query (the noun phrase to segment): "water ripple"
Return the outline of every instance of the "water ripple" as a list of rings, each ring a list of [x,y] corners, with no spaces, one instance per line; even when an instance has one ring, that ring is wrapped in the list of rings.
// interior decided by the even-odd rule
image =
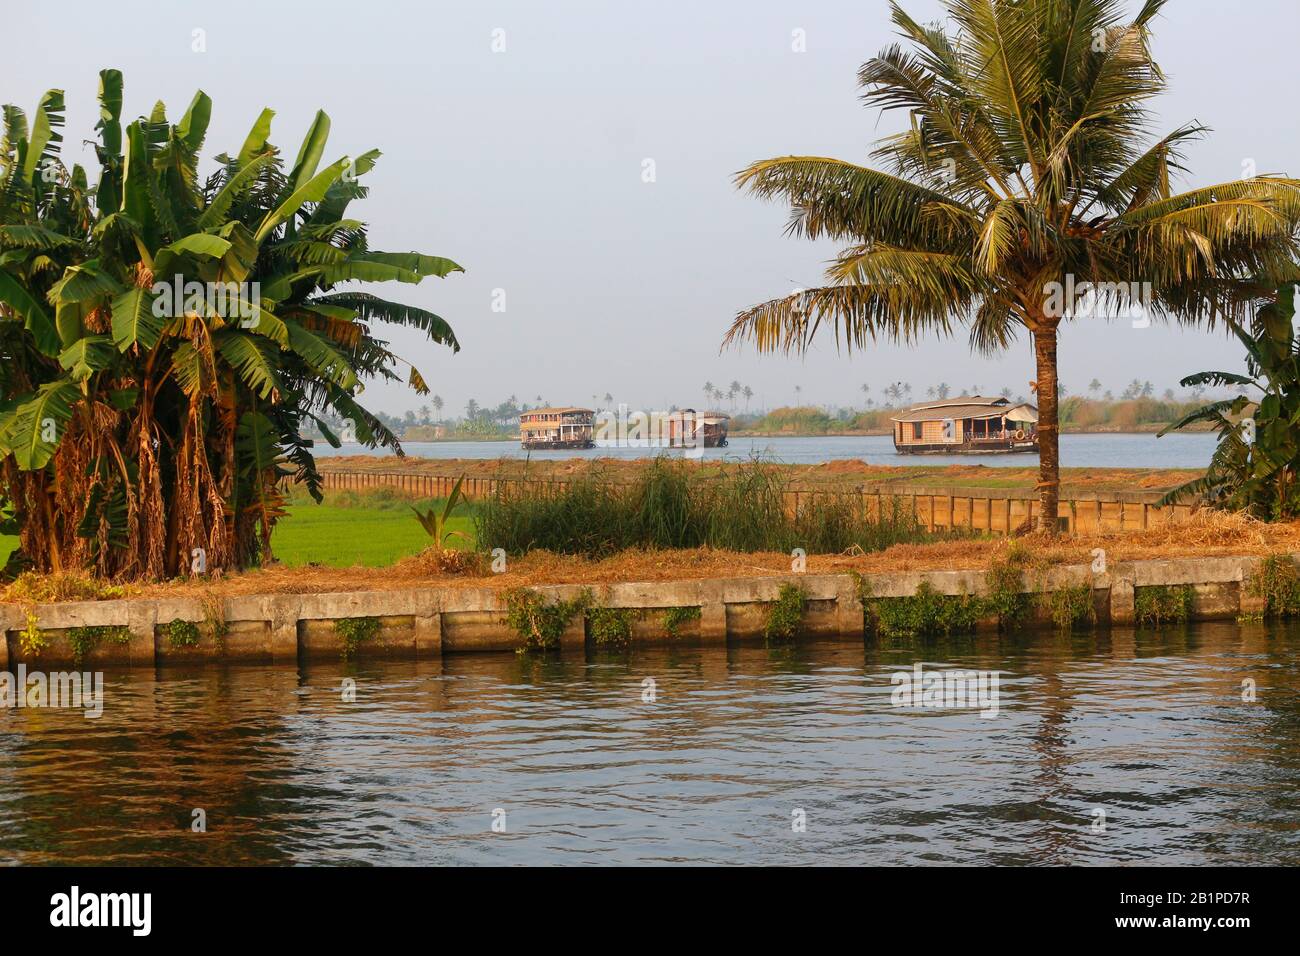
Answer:
[[[104,716],[94,721],[65,710],[0,711],[0,862],[153,864],[640,863],[931,864],[1300,863],[1300,631],[1256,625],[1206,625],[1158,632],[1020,636],[880,647],[853,642],[813,642],[777,652],[758,647],[648,649],[587,660],[465,656],[438,662],[187,669],[109,674]],[[999,713],[894,708],[890,676],[920,661],[925,667],[996,670],[1000,684]],[[191,832],[195,809],[206,813],[207,833]],[[1256,681],[1257,702],[1241,699],[1245,678]],[[356,701],[344,701],[343,678],[356,679]],[[641,700],[646,676],[655,679],[655,702]]]

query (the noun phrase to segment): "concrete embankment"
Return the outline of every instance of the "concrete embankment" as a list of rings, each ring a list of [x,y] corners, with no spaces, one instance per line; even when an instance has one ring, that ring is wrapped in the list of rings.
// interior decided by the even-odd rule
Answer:
[[[338,657],[345,649],[346,622],[368,621],[367,639],[354,649],[359,656],[428,657],[460,652],[516,650],[521,638],[507,623],[506,591],[490,588],[434,588],[196,598],[154,598],[0,606],[0,667],[65,665],[80,657],[85,665],[144,665],[211,660],[289,663],[302,658]],[[683,641],[713,643],[762,638],[768,613],[783,584],[798,585],[805,599],[801,630],[807,634],[861,636],[865,633],[863,590],[851,575],[794,574],[595,586],[588,593],[594,607],[629,609],[632,643]],[[1114,563],[1102,574],[1087,566],[1056,566],[1028,585],[1043,591],[1074,590],[1091,596],[1096,626],[1132,625],[1142,588],[1184,587],[1190,601],[1189,620],[1229,619],[1261,612],[1264,603],[1247,587],[1261,557],[1213,557]],[[980,595],[988,590],[984,571],[930,571],[867,575],[861,580],[871,601],[913,597],[924,583],[933,594]],[[559,643],[562,653],[585,653],[591,642],[589,616],[578,613],[569,621]],[[577,584],[531,588],[547,602],[575,600],[588,590]],[[1025,626],[1053,626],[1047,609],[1038,602]],[[673,607],[687,610],[671,628],[666,617]],[[996,618],[978,626],[997,627]]]

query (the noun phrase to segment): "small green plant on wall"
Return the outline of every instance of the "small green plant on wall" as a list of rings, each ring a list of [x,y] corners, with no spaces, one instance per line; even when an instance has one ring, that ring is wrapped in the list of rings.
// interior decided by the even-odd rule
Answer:
[[[161,626],[169,646],[174,649],[190,648],[198,645],[201,636],[198,625],[193,622],[177,618]]]
[[[1024,575],[1033,563],[1029,550],[1022,542],[1012,542],[1003,556],[992,559],[985,577],[986,592],[981,599],[980,616],[996,616],[1001,630],[1010,631],[1024,621],[1032,605],[1032,597],[1024,592]]]
[[[802,623],[807,601],[806,595],[803,589],[795,584],[781,584],[776,600],[768,608],[764,631],[765,638],[769,643],[792,640],[797,634]]]
[[[938,593],[928,582],[922,580],[913,596],[907,597],[874,599],[867,607],[877,633],[887,637],[909,637],[945,635],[973,631],[980,617],[984,615],[984,602],[972,595],[946,595]]]
[[[99,626],[86,626],[70,628],[67,632],[68,642],[72,651],[75,665],[79,667],[93,649],[105,640],[121,645],[130,644],[131,634],[129,627],[122,625],[101,625]]]
[[[333,628],[343,639],[342,658],[345,662],[354,656],[361,645],[371,640],[379,633],[381,626],[380,618],[370,617],[361,617],[357,618],[345,618],[334,621]]]
[[[585,588],[575,599],[550,603],[537,591],[526,588],[516,588],[502,595],[506,606],[506,623],[520,638],[519,653],[551,650],[558,647],[563,634],[573,620],[584,613],[592,604],[592,592]]]
[[[664,612],[663,623],[664,629],[670,638],[677,639],[680,635],[682,627],[688,623],[700,620],[702,615],[701,607],[695,606],[675,606],[669,608]]]
[[[19,646],[25,657],[38,657],[42,651],[48,646],[49,641],[45,633],[39,626],[37,616],[33,608],[24,608],[25,626],[19,633]]]
[[[1257,616],[1261,618],[1282,618],[1300,615],[1300,575],[1294,562],[1288,554],[1273,554],[1262,559],[1246,583],[1247,593],[1263,599],[1264,605]]]
[[[1093,589],[1088,582],[1073,586],[1063,585],[1042,594],[1042,602],[1058,630],[1068,632],[1085,623],[1090,624],[1095,623],[1096,617]]]
[[[635,613],[630,608],[591,607],[586,614],[588,630],[596,645],[622,648],[630,644]]]
[[[225,646],[225,639],[229,631],[229,625],[225,618],[223,600],[211,593],[205,593],[201,599],[204,616],[204,628],[211,637],[218,650],[224,652]]]
[[[1135,588],[1134,605],[1135,622],[1142,626],[1157,626],[1168,623],[1184,623],[1190,619],[1195,595],[1194,587],[1189,584],[1181,585],[1154,585]]]

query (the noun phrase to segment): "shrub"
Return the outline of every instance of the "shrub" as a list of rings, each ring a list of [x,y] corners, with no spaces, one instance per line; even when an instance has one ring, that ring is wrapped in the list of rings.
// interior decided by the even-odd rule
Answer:
[[[591,591],[586,589],[572,600],[547,603],[540,593],[527,588],[515,588],[503,595],[507,610],[506,623],[520,638],[519,652],[524,653],[535,650],[546,651],[558,647],[561,637],[573,619],[587,610],[592,604]]]
[[[1135,588],[1135,620],[1139,625],[1156,626],[1166,623],[1184,623],[1190,618],[1195,592],[1192,585],[1158,585]]]
[[[592,607],[586,611],[588,630],[597,646],[627,647],[631,640],[634,611],[625,608]]]
[[[198,627],[195,623],[177,618],[161,626],[170,647],[175,648],[194,647],[200,642],[200,632]]]
[[[99,626],[86,626],[70,628],[67,633],[68,641],[73,653],[74,662],[79,668],[89,653],[102,641],[107,640],[122,645],[130,644],[131,630],[126,625],[101,625]]]
[[[1043,594],[1042,600],[1057,628],[1062,631],[1071,631],[1077,625],[1086,621],[1092,624],[1097,619],[1092,588],[1090,584],[1084,583],[1076,586],[1061,586]]]
[[[25,656],[38,657],[43,649],[48,646],[49,641],[43,630],[39,627],[34,608],[28,607],[24,609],[25,619],[25,626],[19,633],[19,645]]]
[[[4,597],[7,601],[31,603],[48,603],[66,601],[115,599],[125,596],[127,589],[119,585],[107,584],[82,574],[72,572],[58,573],[41,573],[33,571],[26,571],[19,575],[5,590]]]
[[[1270,555],[1261,560],[1247,583],[1248,592],[1264,599],[1264,606],[1261,617],[1290,617],[1300,614],[1300,573],[1289,555],[1284,553]]]
[[[793,584],[781,584],[776,601],[771,604],[768,610],[764,630],[765,638],[768,642],[791,640],[796,636],[801,625],[806,605],[806,595],[802,588]]]
[[[1031,557],[1027,548],[1019,542],[1013,542],[1008,548],[1004,556],[992,560],[986,575],[986,592],[981,601],[983,615],[997,616],[1001,629],[1010,630],[1022,622],[1031,606],[1031,597],[1024,592],[1024,573],[1031,563]]]
[[[884,636],[930,636],[973,631],[984,610],[983,601],[971,595],[944,595],[937,593],[929,583],[923,581],[911,597],[874,599],[868,606],[877,631]]]
[[[664,613],[663,625],[670,638],[677,639],[680,635],[680,629],[686,623],[699,620],[702,615],[702,609],[696,606],[692,607],[685,607],[680,606],[667,608]]]
[[[374,638],[379,632],[381,628],[381,623],[379,619],[374,617],[363,617],[359,618],[345,618],[334,621],[333,629],[343,638],[342,660],[347,661],[355,654],[361,644]]]

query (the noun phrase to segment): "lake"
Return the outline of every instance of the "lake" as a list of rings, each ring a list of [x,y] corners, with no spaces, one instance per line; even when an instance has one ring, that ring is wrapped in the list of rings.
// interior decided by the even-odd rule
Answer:
[[[874,465],[933,465],[950,464],[1025,467],[1037,466],[1037,454],[967,455],[898,455],[890,435],[874,436],[768,437],[733,437],[727,448],[702,450],[704,459],[745,458],[756,455],[792,464],[814,464],[829,460],[858,459]],[[1213,433],[1176,434],[1158,438],[1153,434],[1107,434],[1071,434],[1060,437],[1062,467],[1180,468],[1203,469],[1209,464],[1218,440]],[[601,448],[584,451],[533,451],[530,456],[514,441],[471,442],[465,441],[418,442],[403,442],[404,449],[411,457],[485,459],[530,457],[538,461],[582,457],[645,458],[659,453],[657,449]],[[371,450],[351,442],[337,450],[318,440],[314,452],[319,457],[365,454],[388,455],[388,450]]]
[[[146,670],[109,673],[102,718],[55,710],[0,710],[0,863],[227,864],[465,864],[726,863],[853,864],[1300,864],[1300,628],[1218,623],[1160,630],[996,636],[889,646],[843,638],[769,650],[760,645],[662,648],[535,659],[506,654],[449,656],[442,661]],[[904,709],[891,705],[891,675],[918,662],[929,668],[978,668],[1000,674],[1000,712],[990,720],[973,711]],[[1258,703],[1242,703],[1242,679],[1257,681]],[[205,811],[208,833],[190,832],[194,809]],[[355,703],[341,700],[346,676],[358,682]],[[647,677],[655,682],[654,702],[642,701]]]

